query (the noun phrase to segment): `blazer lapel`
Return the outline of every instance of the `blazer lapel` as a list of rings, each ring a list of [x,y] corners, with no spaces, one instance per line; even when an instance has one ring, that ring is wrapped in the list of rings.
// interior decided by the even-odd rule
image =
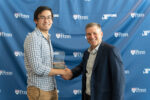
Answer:
[[[93,68],[93,72],[94,71],[98,63],[99,62],[100,62],[102,58],[102,54],[103,46],[104,45],[103,42],[102,42],[99,47],[95,60]]]
[[[85,66],[83,70],[85,73],[86,71],[87,62],[89,57],[89,52],[87,50],[85,53],[85,58],[86,58],[84,62],[85,64]]]

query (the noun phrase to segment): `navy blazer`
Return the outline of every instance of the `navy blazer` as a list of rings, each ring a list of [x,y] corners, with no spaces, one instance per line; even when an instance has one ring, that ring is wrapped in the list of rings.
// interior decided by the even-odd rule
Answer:
[[[114,46],[102,42],[99,47],[96,58],[94,64],[91,77],[91,100],[124,100],[124,86],[125,82],[123,65],[119,52]],[[86,69],[87,61],[89,56],[89,52],[86,50],[84,53],[82,60],[82,61],[79,65],[72,69],[73,74],[73,78],[79,76],[81,73],[82,75],[82,100],[84,100],[84,96],[86,87]]]

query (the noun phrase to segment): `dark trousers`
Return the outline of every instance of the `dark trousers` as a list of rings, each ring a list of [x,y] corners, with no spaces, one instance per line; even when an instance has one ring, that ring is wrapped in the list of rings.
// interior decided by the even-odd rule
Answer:
[[[86,94],[85,92],[84,96],[84,100],[91,100],[91,96]]]

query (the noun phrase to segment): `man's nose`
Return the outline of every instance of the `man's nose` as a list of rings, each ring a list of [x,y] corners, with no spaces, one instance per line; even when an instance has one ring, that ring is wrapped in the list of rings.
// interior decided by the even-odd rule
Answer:
[[[48,19],[46,18],[45,17],[44,22],[48,22]]]
[[[92,35],[89,37],[94,38],[94,34],[90,34]]]

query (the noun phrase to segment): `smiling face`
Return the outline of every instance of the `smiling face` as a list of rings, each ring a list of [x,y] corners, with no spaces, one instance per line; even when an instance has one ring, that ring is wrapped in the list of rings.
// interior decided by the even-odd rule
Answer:
[[[52,17],[52,12],[51,14],[50,10],[46,10],[42,11],[38,16],[38,19],[36,20],[34,20],[37,26],[37,29],[38,27],[41,31],[48,32],[51,27],[53,22]]]
[[[100,28],[97,26],[90,26],[92,27],[88,27],[86,30],[86,37],[88,42],[91,46],[92,49],[96,48],[96,46],[97,46],[101,43],[103,35],[103,33],[101,29],[102,28]]]

